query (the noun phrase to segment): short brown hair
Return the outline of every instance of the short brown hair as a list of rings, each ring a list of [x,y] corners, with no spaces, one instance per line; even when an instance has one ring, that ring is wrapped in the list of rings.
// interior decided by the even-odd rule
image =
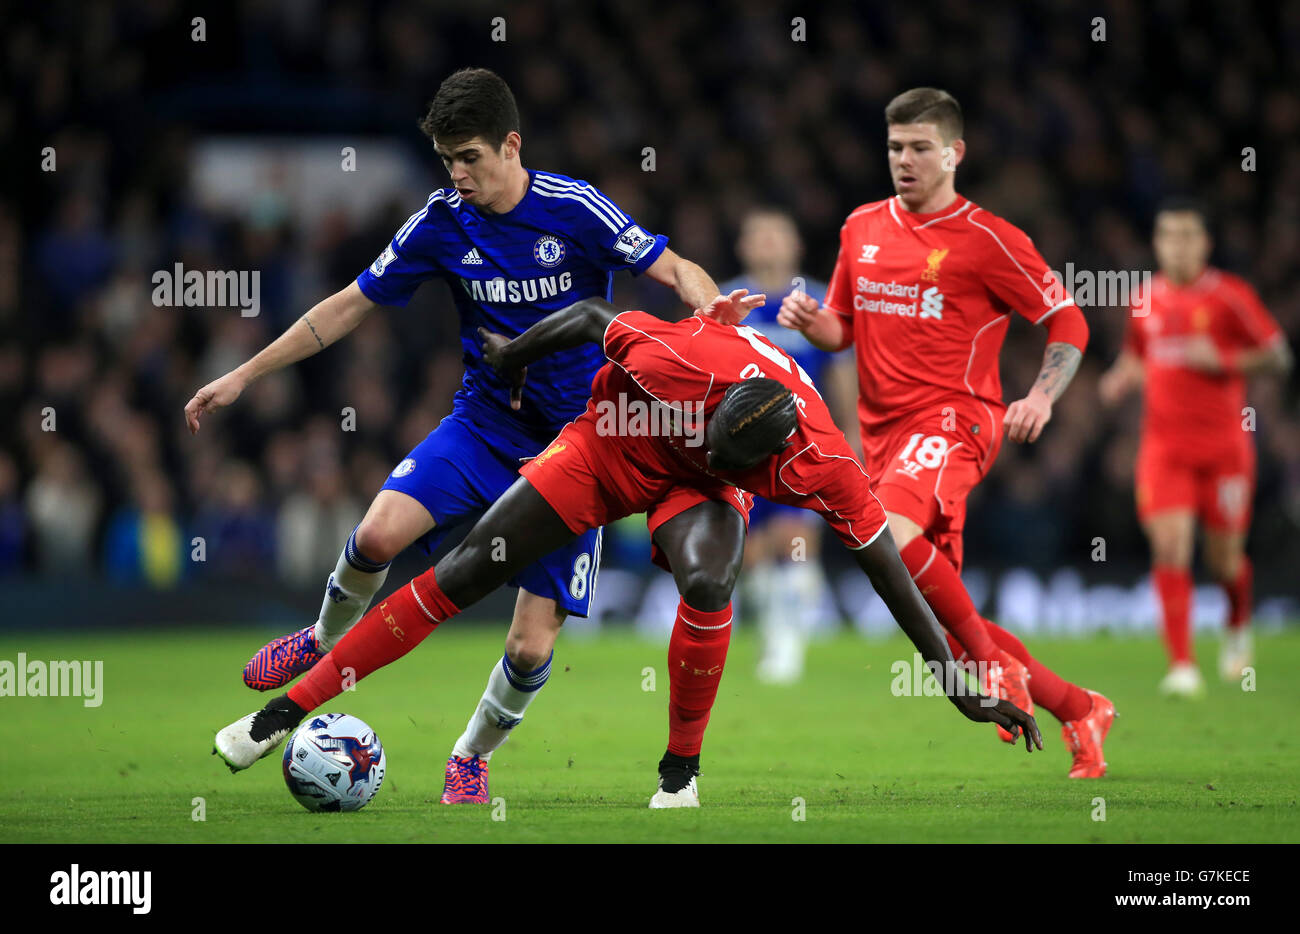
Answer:
[[[935,123],[945,142],[961,137],[963,130],[963,118],[960,105],[952,95],[941,89],[926,87],[909,89],[898,95],[890,101],[885,110],[887,125],[922,123]]]
[[[464,68],[454,73],[443,81],[419,126],[430,139],[457,140],[480,137],[499,150],[508,132],[519,132],[519,116],[515,99],[507,83],[496,73],[484,68]]]

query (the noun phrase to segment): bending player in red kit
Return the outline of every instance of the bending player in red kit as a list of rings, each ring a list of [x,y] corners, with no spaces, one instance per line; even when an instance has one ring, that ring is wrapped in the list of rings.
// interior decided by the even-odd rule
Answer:
[[[1189,199],[1167,201],[1157,211],[1153,243],[1158,267],[1143,309],[1134,308],[1122,354],[1098,386],[1103,400],[1111,405],[1145,382],[1145,410],[1135,477],[1138,513],[1151,546],[1154,582],[1159,599],[1170,668],[1160,685],[1163,693],[1194,698],[1204,691],[1204,683],[1193,656],[1190,634],[1191,566],[1197,518],[1204,526],[1204,559],[1209,572],[1228,594],[1229,614],[1220,656],[1220,674],[1225,680],[1238,681],[1253,659],[1249,625],[1252,597],[1252,566],[1244,551],[1255,485],[1254,423],[1245,421],[1246,377],[1259,373],[1284,373],[1292,363],[1284,335],[1247,282],[1207,265],[1212,245],[1203,208]]]
[[[653,806],[697,806],[698,749],[725,662],[731,622],[730,594],[743,554],[744,524],[752,493],[819,512],[852,553],[904,631],[940,678],[950,699],[968,719],[996,723],[1016,737],[1024,730],[1027,748],[1042,747],[1034,718],[1011,703],[966,691],[939,626],[899,558],[880,505],[870,491],[867,479],[808,376],[791,358],[753,330],[699,315],[671,324],[638,311],[617,312],[607,301],[589,298],[543,320],[512,341],[483,331],[486,360],[522,388],[526,364],[557,350],[587,342],[601,343],[610,362],[595,377],[587,411],[566,427],[540,455],[519,469],[522,476],[482,517],[460,545],[434,566],[374,608],[289,692],[217,733],[215,749],[235,771],[270,753],[307,713],[343,692],[347,668],[359,679],[405,655],[444,621],[494,590],[520,568],[587,529],[645,510],[654,541],[665,522],[710,522],[719,533],[670,567],[684,597],[678,613],[688,636],[670,647],[670,737]],[[694,757],[673,752],[694,746]]]

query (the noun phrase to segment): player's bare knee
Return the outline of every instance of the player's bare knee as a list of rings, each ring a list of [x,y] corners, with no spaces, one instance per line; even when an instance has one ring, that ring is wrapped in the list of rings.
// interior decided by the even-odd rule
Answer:
[[[1159,540],[1152,540],[1152,548],[1153,564],[1164,567],[1169,567],[1181,569],[1189,568],[1191,564],[1191,549],[1183,547],[1178,541]]]
[[[1192,556],[1192,540],[1191,529],[1186,527],[1181,523],[1159,521],[1153,521],[1146,528],[1154,564],[1167,567],[1182,568],[1190,568]]]
[[[722,609],[730,602],[735,585],[736,571],[732,570],[720,572],[706,569],[696,569],[685,573],[681,594],[687,604],[694,609],[710,612]]]
[[[1204,555],[1206,567],[1212,577],[1220,583],[1229,584],[1236,580],[1240,572],[1242,560],[1242,555],[1234,550],[1218,550],[1207,548]]]
[[[391,561],[410,542],[399,542],[400,535],[381,519],[371,519],[368,515],[357,528],[355,532],[355,546],[358,552],[370,562],[383,563]]]
[[[531,672],[543,665],[550,656],[554,643],[554,639],[539,639],[535,636],[508,637],[506,643],[506,654],[513,669],[522,672]]]
[[[898,514],[886,512],[890,533],[894,540],[896,548],[901,550],[924,531],[914,520]]]
[[[553,650],[556,634],[544,620],[542,625],[521,626],[517,620],[506,637],[505,651],[510,663],[516,670],[524,672],[535,670],[547,661]]]

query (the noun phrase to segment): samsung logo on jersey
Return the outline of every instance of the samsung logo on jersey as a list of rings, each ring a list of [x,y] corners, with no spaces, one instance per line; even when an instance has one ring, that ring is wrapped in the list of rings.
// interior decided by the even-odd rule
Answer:
[[[464,279],[460,280],[467,293],[474,301],[519,304],[530,304],[556,296],[561,293],[570,291],[573,286],[572,273],[567,271],[556,275],[523,280],[509,280],[498,278],[490,280]]]

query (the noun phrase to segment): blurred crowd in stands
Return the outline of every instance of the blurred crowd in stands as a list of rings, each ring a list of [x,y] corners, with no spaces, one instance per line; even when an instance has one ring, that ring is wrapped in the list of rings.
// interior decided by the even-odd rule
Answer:
[[[317,587],[388,471],[447,411],[461,375],[456,320],[444,286],[429,283],[407,309],[379,309],[344,343],[256,386],[190,437],[181,410],[196,388],[250,357],[311,305],[357,276],[445,176],[415,124],[442,77],[465,64],[494,67],[511,83],[521,108],[524,164],[587,179],[720,281],[737,273],[734,239],[742,212],[759,203],[791,211],[804,238],[807,275],[828,278],[843,217],[858,204],[889,196],[882,108],[895,93],[920,83],[948,88],[966,108],[968,153],[957,188],[1026,230],[1056,269],[1151,270],[1151,209],[1165,194],[1199,193],[1214,211],[1215,262],[1252,281],[1297,348],[1300,322],[1300,6],[1261,4],[784,3],[439,3],[291,0],[215,5],[205,11],[163,0],[129,3],[52,1],[5,13],[0,110],[0,460],[0,574],[94,575],[163,587],[197,574],[231,577],[275,571],[290,583]],[[1117,353],[1126,319],[1122,308],[1087,308],[1093,336],[1085,365],[1036,446],[1005,445],[993,474],[973,498],[966,547],[968,565],[1040,568],[1087,564],[1096,536],[1107,539],[1109,563],[1139,574],[1146,552],[1134,516],[1132,480],[1140,408],[1102,409],[1096,377]],[[307,226],[269,188],[250,205],[203,204],[189,184],[196,140],[224,136],[391,136],[427,166],[428,186],[379,206],[363,225],[334,210]],[[1300,409],[1295,378],[1252,385],[1261,467],[1252,550],[1262,580],[1300,563]],[[179,262],[189,269],[260,270],[261,314],[243,318],[237,308],[155,307],[150,275]],[[1017,321],[1002,352],[1005,397],[1023,396],[1041,363],[1043,332]],[[667,316],[686,314],[668,290],[620,276],[616,299]],[[492,41],[493,16],[504,16],[505,42]],[[47,146],[57,159],[55,171],[41,171]],[[194,41],[195,15],[205,16],[203,41]]]

